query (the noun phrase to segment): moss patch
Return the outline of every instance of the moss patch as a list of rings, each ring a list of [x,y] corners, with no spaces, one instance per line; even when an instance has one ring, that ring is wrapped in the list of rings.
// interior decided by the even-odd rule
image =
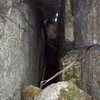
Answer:
[[[68,81],[73,78],[74,78],[78,77],[76,75],[76,69],[74,67],[72,70],[70,69],[64,73],[64,77],[65,75],[64,80]]]
[[[80,88],[81,88],[81,81],[77,79],[75,84]]]
[[[69,87],[67,91],[63,89],[60,91],[60,94],[58,100],[73,100],[74,99],[75,89],[74,87]]]
[[[75,83],[79,88],[80,86],[80,66],[81,66],[79,62],[77,62],[67,70],[62,74],[62,79],[65,81],[71,81]],[[74,61],[77,56],[77,51],[76,50],[72,50],[68,52],[67,52],[63,58],[61,60],[61,64],[62,68],[63,68],[67,67],[70,63]]]
[[[69,57],[75,54],[76,52],[76,50],[72,50],[67,52],[65,51],[64,50],[61,56],[62,58],[66,58],[66,56]]]
[[[34,86],[30,85],[31,86],[25,86],[22,92],[22,96],[23,100],[34,100],[35,98],[38,94],[40,90],[40,89]]]

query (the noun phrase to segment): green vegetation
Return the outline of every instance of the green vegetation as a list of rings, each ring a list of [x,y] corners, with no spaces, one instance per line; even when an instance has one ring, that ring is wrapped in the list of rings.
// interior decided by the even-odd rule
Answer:
[[[38,94],[40,90],[40,89],[31,85],[29,86],[24,87],[23,91],[22,92],[23,96],[22,94],[23,98],[22,96],[23,100],[34,100],[34,99]]]
[[[65,75],[64,80],[68,81],[73,78],[77,78],[76,73],[77,70],[74,68],[72,70],[70,69],[64,73],[64,77]]]
[[[68,90],[62,89],[60,92],[60,94],[58,100],[73,100],[74,99],[75,89],[74,87],[69,87]]]

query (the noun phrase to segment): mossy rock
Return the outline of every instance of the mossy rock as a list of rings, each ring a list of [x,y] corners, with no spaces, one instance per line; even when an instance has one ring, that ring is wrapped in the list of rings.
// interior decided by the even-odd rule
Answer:
[[[28,85],[30,86],[25,86],[22,92],[22,100],[34,100],[38,94],[41,90],[41,89],[32,85]]]
[[[70,87],[72,88],[69,87],[67,91],[63,89],[60,91],[60,95],[58,99],[59,100],[73,100],[74,99],[75,89],[75,88]]]
[[[59,83],[52,84],[44,89],[39,95],[38,94],[37,100],[92,100],[90,95],[89,95],[85,92],[77,87],[74,83],[65,81],[61,81],[63,82],[57,82]]]
[[[71,81],[75,83],[77,85],[79,86],[77,87],[81,87],[80,84],[80,65],[81,67],[80,62],[77,61],[76,63],[64,72],[63,72],[62,76],[62,80],[65,81]],[[65,55],[61,60],[61,66],[63,69],[67,67],[69,64],[75,60],[76,57],[77,59],[78,53],[76,50],[72,50],[68,52],[67,51]]]
[[[72,50],[67,52],[65,51],[64,50],[61,56],[63,60],[64,59],[65,59],[76,54],[78,52],[76,50]]]
[[[58,98],[58,100],[92,100],[92,97],[90,96],[82,90],[77,87],[77,86],[72,83],[70,83],[68,87],[69,88],[63,89],[60,90],[60,94]]]

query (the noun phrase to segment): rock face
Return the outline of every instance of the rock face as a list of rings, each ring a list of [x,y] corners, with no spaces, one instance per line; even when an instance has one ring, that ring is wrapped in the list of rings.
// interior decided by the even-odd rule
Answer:
[[[63,54],[68,51],[73,49],[74,42],[74,38],[73,25],[73,19],[71,11],[71,7],[70,0],[64,0],[62,3],[62,11],[60,17],[61,15],[60,22],[60,29],[61,27],[60,31],[61,30],[59,38],[60,38],[60,53],[61,57],[65,55]]]
[[[71,5],[70,1],[72,0],[65,0],[64,2],[63,0],[62,13],[62,19],[60,23],[61,23],[63,24],[59,27],[62,28],[60,34],[60,38],[59,36],[60,40],[59,42],[60,44],[60,51],[59,49],[60,53],[60,60],[59,58],[60,62],[60,65],[61,69],[64,68],[74,60],[76,60],[74,59],[78,56],[78,52],[76,52],[76,50],[74,48],[74,33],[73,22],[73,18],[71,10]],[[70,68],[66,71],[64,72],[61,78],[63,79],[61,80],[68,81],[74,79],[75,79],[75,84],[77,80],[79,83],[80,77],[80,66],[79,62],[75,62],[77,63],[75,64]],[[61,27],[63,26],[64,28]],[[64,15],[64,19],[63,17]],[[64,33],[63,31],[64,29]]]
[[[80,75],[80,66],[81,66],[79,62],[80,61],[76,61],[76,63],[64,72],[63,72],[62,76],[62,80],[67,81],[71,81],[74,82],[79,88],[81,86]],[[63,58],[62,58],[60,62],[62,64],[59,64],[63,67],[61,68],[66,68],[69,64],[75,60],[78,55],[78,52],[76,50],[72,50],[68,52],[67,52]]]
[[[36,100],[92,100],[90,96],[86,93],[75,86],[73,83],[69,82],[59,82],[55,84],[53,84],[44,89],[40,94],[40,96],[39,94]]]
[[[86,1],[84,0],[80,1],[72,0],[73,11],[73,15],[75,20],[74,21],[74,26],[75,42],[75,46],[79,48],[85,48],[91,45],[93,45],[94,46],[90,48],[89,51],[88,55],[83,58],[81,62],[81,75],[82,85],[83,89],[97,99],[95,100],[100,100],[100,66],[100,47],[97,45],[100,45],[100,20],[99,22],[100,17],[100,13],[98,13],[100,8],[100,1],[98,0],[94,0]],[[81,53],[81,50],[78,50],[78,52],[80,51]]]
[[[41,34],[37,32],[37,27],[36,29],[38,23],[36,21],[37,17],[37,13],[36,9],[32,9],[34,10],[32,11],[28,4],[24,1],[21,4],[19,0],[1,0],[0,3],[0,100],[20,100],[20,90],[22,86],[31,84],[38,85],[39,78],[38,74],[39,66],[40,63],[42,67],[43,52],[42,54],[40,50],[44,51],[43,50],[42,48],[43,46],[43,39]]]
[[[64,33],[65,37],[65,41],[68,42],[73,42],[74,41],[74,37],[73,26],[73,19],[71,11],[71,7],[70,0],[65,0],[65,35]]]

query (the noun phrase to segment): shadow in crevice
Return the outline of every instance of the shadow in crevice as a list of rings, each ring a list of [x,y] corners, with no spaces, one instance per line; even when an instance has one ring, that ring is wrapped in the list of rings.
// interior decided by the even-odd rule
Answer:
[[[49,20],[46,24],[45,26],[46,30],[46,40],[47,38],[46,42],[47,40],[46,47],[46,54],[45,52],[46,56],[46,67],[44,79],[45,80],[49,79],[51,77],[59,71],[59,64],[58,55],[59,51],[58,48],[59,50],[58,46],[59,48],[58,37],[58,28],[57,23],[56,23],[51,20],[52,21]],[[48,86],[49,84],[57,82],[59,79],[59,77],[57,77],[55,78],[45,85],[44,87]]]

